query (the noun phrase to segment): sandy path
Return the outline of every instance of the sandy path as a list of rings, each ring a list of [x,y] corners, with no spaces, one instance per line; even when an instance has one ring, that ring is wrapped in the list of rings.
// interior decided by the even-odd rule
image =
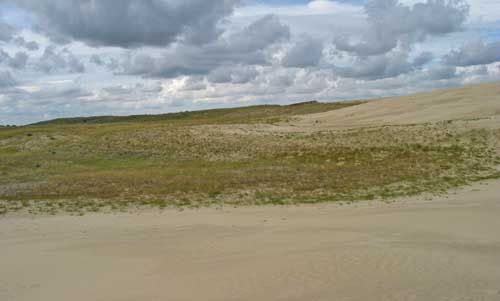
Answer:
[[[283,208],[242,208],[238,209],[154,212],[141,214],[91,215],[82,217],[0,218],[0,300],[293,300],[500,300],[500,181],[469,188],[459,194],[429,202],[416,201],[386,205],[361,205],[345,207],[326,205]]]

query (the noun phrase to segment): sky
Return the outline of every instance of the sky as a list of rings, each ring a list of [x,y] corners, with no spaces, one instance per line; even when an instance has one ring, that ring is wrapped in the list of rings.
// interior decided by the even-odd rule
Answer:
[[[152,114],[260,104],[286,104],[304,101],[338,101],[384,97],[483,82],[500,81],[500,0],[267,0],[0,0],[0,124],[26,124],[57,118],[82,116]]]

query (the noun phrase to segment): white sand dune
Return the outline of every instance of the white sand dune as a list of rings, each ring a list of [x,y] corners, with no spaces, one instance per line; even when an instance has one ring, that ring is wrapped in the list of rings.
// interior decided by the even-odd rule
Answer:
[[[294,123],[296,127],[301,127],[313,126],[317,128],[346,128],[371,126],[410,124],[453,120],[487,118],[494,119],[498,124],[500,117],[500,82],[476,85],[456,89],[442,90],[399,97],[394,97],[371,101],[361,105],[333,111],[304,116]]]
[[[385,300],[500,300],[500,182],[493,182],[486,186],[476,185],[457,195],[428,202],[420,200],[384,205],[363,204],[345,207],[330,205],[280,208],[274,207],[227,209],[204,209],[195,211],[108,215],[92,215],[81,217],[21,218],[7,218],[0,220],[0,300],[48,300],[107,300]]]

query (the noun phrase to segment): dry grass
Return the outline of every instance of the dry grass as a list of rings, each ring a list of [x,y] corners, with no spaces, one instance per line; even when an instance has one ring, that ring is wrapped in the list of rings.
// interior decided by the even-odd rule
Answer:
[[[204,206],[216,204],[246,205],[253,204],[281,204],[387,198],[402,195],[410,195],[426,192],[442,192],[470,181],[499,176],[495,166],[500,163],[494,148],[500,136],[497,130],[464,130],[459,122],[445,122],[403,126],[387,126],[334,131],[300,132],[261,130],[262,125],[254,125],[253,121],[238,125],[220,122],[217,114],[214,120],[187,119],[162,121],[116,122],[101,124],[55,124],[0,130],[0,200],[0,214],[10,211],[29,210],[33,213],[80,212],[123,209],[132,206]],[[294,117],[286,109],[275,114],[272,120]],[[301,111],[308,111],[307,104],[302,104]],[[252,115],[250,107],[244,111]],[[313,102],[314,110],[319,106]]]

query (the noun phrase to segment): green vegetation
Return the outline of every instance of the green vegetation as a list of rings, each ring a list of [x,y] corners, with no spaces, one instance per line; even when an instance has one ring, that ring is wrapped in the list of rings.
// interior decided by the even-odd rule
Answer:
[[[173,113],[158,115],[141,115],[118,117],[120,116],[108,116],[86,117],[59,119],[39,123],[36,125],[43,125],[96,124],[123,123],[140,123],[155,122],[172,123],[178,125],[237,124],[262,123],[274,123],[286,120],[292,116],[323,112],[333,110],[339,109],[363,103],[362,101],[333,103],[323,103],[312,101],[285,106],[273,105],[265,105],[224,109],[217,109],[187,112]]]
[[[355,103],[336,105],[311,102],[287,107],[265,106],[175,114],[159,116],[124,117],[111,120],[104,117],[97,117],[85,123],[80,119],[62,120],[34,126],[0,129],[0,201],[0,215],[12,211],[26,210],[32,213],[54,214],[61,211],[79,214],[90,211],[123,210],[132,207],[194,207],[216,205],[286,204],[383,199],[426,192],[439,193],[472,181],[500,176],[495,167],[499,159],[494,147],[500,135],[489,130],[464,130],[454,122],[405,126],[388,126],[337,131],[305,132],[268,125],[276,122],[292,119],[295,115],[341,108]]]

